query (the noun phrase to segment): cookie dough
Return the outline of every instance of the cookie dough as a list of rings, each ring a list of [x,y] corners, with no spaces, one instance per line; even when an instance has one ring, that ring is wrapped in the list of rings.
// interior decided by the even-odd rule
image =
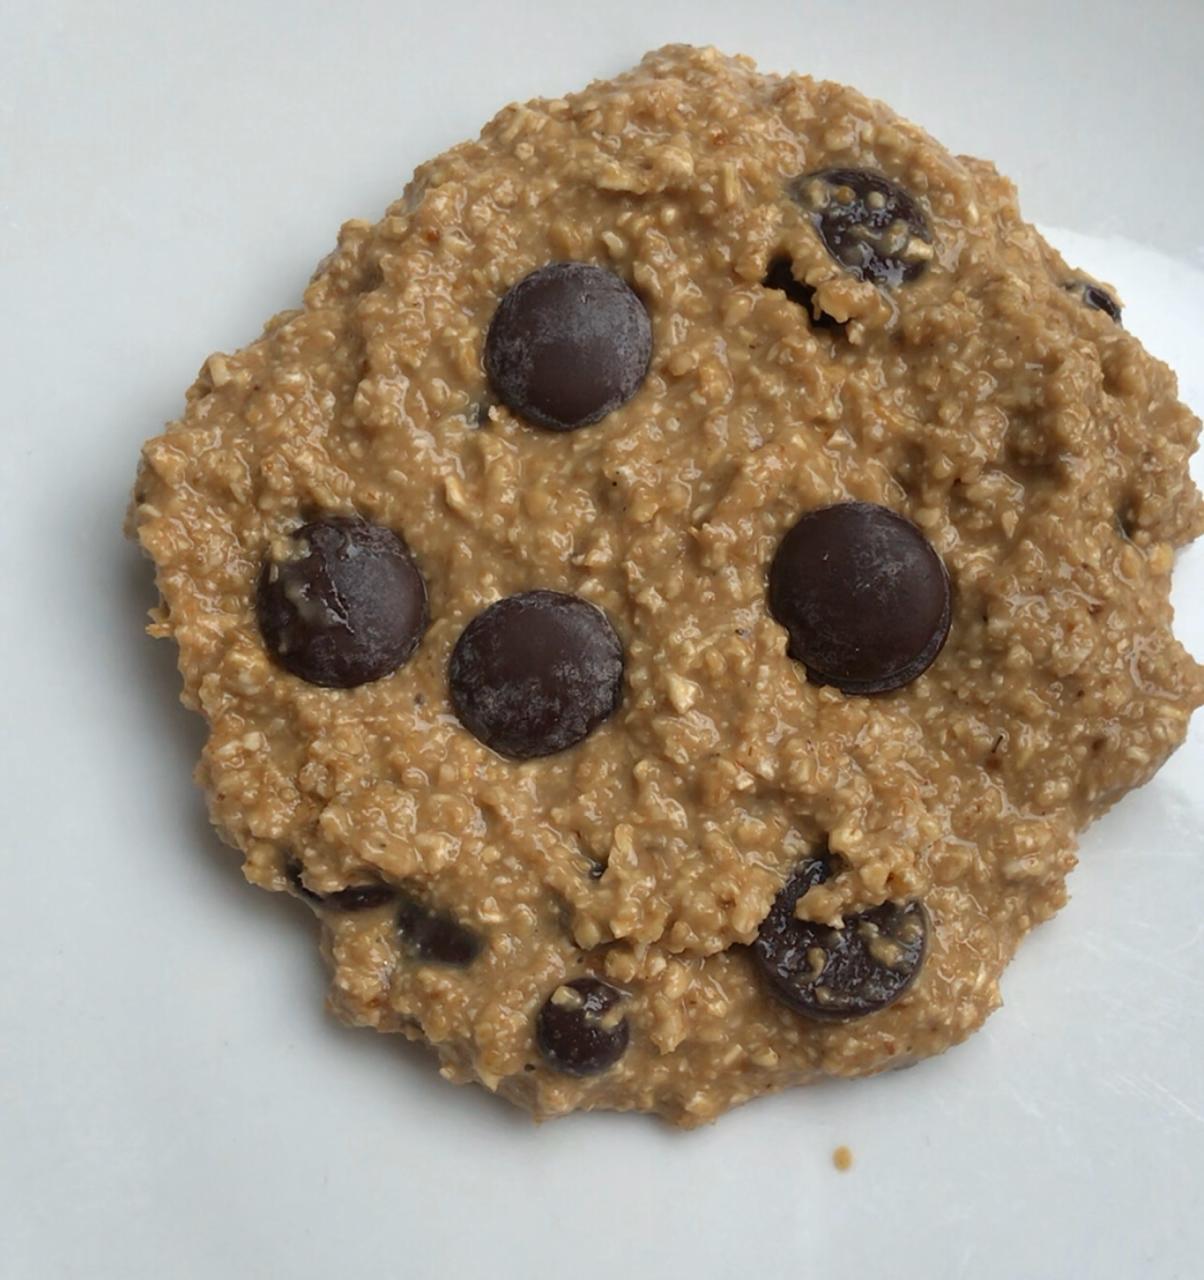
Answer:
[[[177,641],[184,699],[210,726],[199,772],[217,828],[242,853],[250,882],[306,901],[319,920],[334,1009],[346,1021],[429,1041],[448,1080],[478,1082],[543,1117],[585,1108],[644,1109],[691,1126],[762,1093],[828,1076],[862,1076],[937,1053],[968,1036],[999,1003],[999,976],[1023,935],[1062,905],[1079,829],[1161,766],[1204,697],[1204,674],[1172,637],[1168,585],[1174,552],[1204,528],[1204,509],[1186,468],[1200,424],[1178,400],[1174,376],[1128,333],[1112,292],[1068,267],[1020,215],[1013,187],[986,162],[951,155],[916,126],[842,85],[760,74],[748,60],[676,45],[648,55],[636,70],[568,97],[506,108],[472,141],[424,165],[380,222],[348,221],[297,309],[275,316],[251,346],[207,360],[179,419],[144,447],[129,524],[155,565],[161,600],[150,631]]]

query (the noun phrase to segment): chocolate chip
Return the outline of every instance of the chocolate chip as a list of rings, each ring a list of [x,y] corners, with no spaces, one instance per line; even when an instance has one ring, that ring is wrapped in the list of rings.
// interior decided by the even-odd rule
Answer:
[[[631,398],[645,379],[651,355],[651,330],[647,310],[632,289],[613,272],[581,262],[553,262],[528,275],[505,294],[494,315],[485,343],[485,370],[495,392],[512,411],[527,421],[557,431],[573,430],[596,422]]]
[[[787,255],[780,255],[772,258],[762,283],[764,287],[780,291],[791,301],[802,308],[811,324],[816,328],[839,329],[844,326],[829,314],[815,307],[814,302],[815,289],[797,280],[793,273],[793,259]]]
[[[832,867],[826,856],[807,860],[793,875],[777,897],[753,945],[753,955],[773,994],[796,1012],[818,1020],[844,1020],[862,1017],[887,1007],[904,994],[914,982],[925,958],[928,927],[927,914],[921,903],[886,903],[846,917],[840,930],[795,917],[795,904],[809,889],[827,879]]]
[[[1122,309],[1114,297],[1100,285],[1085,280],[1072,280],[1063,284],[1063,288],[1079,297],[1089,308],[1101,310],[1118,324],[1122,323],[1121,315]]]
[[[394,900],[397,892],[390,886],[378,883],[369,883],[347,887],[333,892],[325,896],[325,905],[334,909],[350,912],[371,910],[386,906]]]
[[[298,860],[290,857],[285,863],[284,870],[286,878],[302,897],[314,904],[336,910],[351,912],[375,909],[386,905],[393,901],[396,891],[391,887],[382,883],[368,883],[350,886],[325,895],[318,894],[308,888],[302,878],[302,866]]]
[[[479,935],[450,915],[430,908],[409,895],[400,895],[397,925],[399,933],[410,953],[421,962],[465,967],[477,958],[483,948],[483,941]]]
[[[789,632],[789,655],[803,664],[812,683],[834,686],[850,694],[874,694],[896,689],[916,679],[935,659],[947,639],[951,615],[950,583],[944,564],[917,526],[887,508],[867,502],[844,502],[808,512],[787,532],[776,552],[769,572],[769,604],[772,615]]]
[[[908,192],[881,174],[863,170],[837,168],[804,175],[793,182],[790,192],[808,213],[814,227],[831,256],[858,279],[892,287],[914,280],[922,273],[933,255],[931,233],[924,211]]]
[[[458,718],[477,738],[499,753],[519,760],[560,752],[581,741],[619,706],[622,691],[623,653],[621,644],[604,612],[576,596],[540,589],[504,598],[477,615],[463,631],[454,649],[449,668],[451,700]]]
[[[603,877],[607,869],[606,862],[596,856],[578,831],[575,836],[578,855],[582,861],[585,872],[591,880],[598,880]]]
[[[629,1042],[629,1024],[617,1010],[623,994],[602,980],[586,977],[561,984],[546,1000],[537,1017],[536,1036],[538,1047],[548,1065],[563,1073],[578,1076],[598,1075],[613,1066],[624,1054]]]
[[[287,670],[310,683],[326,687],[349,688],[388,676],[411,656],[427,626],[428,616],[425,584],[403,540],[391,530],[356,518],[326,517],[306,524],[293,535],[297,554],[282,561],[266,560],[259,578],[256,603],[258,623],[268,651]]]
[[[320,895],[307,888],[302,878],[302,866],[299,860],[289,855],[285,861],[283,870],[288,883],[294,888],[301,897],[313,903],[320,903],[322,899]]]

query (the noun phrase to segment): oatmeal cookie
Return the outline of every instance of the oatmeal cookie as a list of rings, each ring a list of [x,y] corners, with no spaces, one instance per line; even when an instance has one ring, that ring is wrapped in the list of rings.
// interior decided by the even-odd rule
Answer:
[[[241,352],[209,357],[178,420],[145,446],[130,517],[162,595],[150,630],[177,642],[186,703],[209,722],[199,773],[214,821],[258,886],[302,898],[318,916],[336,1012],[348,1021],[430,1042],[448,1079],[478,1082],[544,1117],[580,1108],[642,1109],[694,1125],[756,1095],[825,1076],[862,1076],[942,1051],[971,1033],[999,1003],[999,977],[1022,935],[1061,906],[1080,828],[1153,773],[1183,739],[1204,675],[1172,636],[1168,586],[1173,554],[1204,526],[1187,463],[1199,430],[1170,373],[1128,333],[1113,293],[1069,267],[1020,215],[1013,187],[986,162],[952,155],[917,127],[848,87],[768,74],[710,49],[671,47],[574,96],[507,107],[472,141],[424,165],[380,222],[349,221],[303,297]]]

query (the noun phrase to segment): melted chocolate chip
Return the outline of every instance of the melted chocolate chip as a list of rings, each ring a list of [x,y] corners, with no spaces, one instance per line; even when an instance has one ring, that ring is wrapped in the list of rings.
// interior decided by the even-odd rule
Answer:
[[[576,596],[539,589],[505,598],[478,614],[459,636],[449,667],[450,696],[457,716],[468,730],[496,752],[519,760],[543,756],[572,747],[615,711],[622,696],[623,648],[604,612]]]
[[[893,287],[918,278],[933,255],[931,233],[924,211],[908,192],[881,174],[858,169],[831,169],[801,176],[792,184],[792,195],[809,214],[814,227],[831,256],[858,279]]]
[[[548,1065],[563,1073],[578,1076],[597,1075],[613,1066],[624,1054],[629,1042],[629,1024],[617,1009],[623,997],[620,991],[600,980],[586,976],[561,985],[548,998],[537,1015],[536,1040],[541,1053]]]
[[[1102,311],[1118,324],[1122,323],[1121,315],[1122,309],[1114,297],[1100,285],[1088,281],[1074,280],[1064,283],[1063,288],[1077,296],[1090,308]]]
[[[483,940],[479,935],[448,914],[431,909],[409,895],[401,895],[397,919],[398,931],[410,953],[421,962],[464,967],[474,961],[483,948]]]
[[[298,554],[284,561],[265,561],[258,583],[256,617],[268,651],[283,667],[311,684],[348,689],[389,675],[410,657],[428,625],[426,586],[403,540],[391,530],[356,518],[326,517],[302,526],[294,536]]]
[[[613,272],[581,262],[553,262],[528,275],[505,294],[493,317],[485,343],[485,369],[493,390],[512,411],[531,423],[560,432],[595,423],[631,398],[644,380],[651,356],[651,329],[647,310],[632,289]]]
[[[814,327],[839,330],[843,325],[829,314],[817,308],[814,303],[815,289],[796,279],[793,273],[793,261],[789,255],[780,255],[772,258],[762,283],[764,287],[780,291],[792,302],[801,307]]]
[[[927,914],[921,903],[886,903],[845,918],[840,930],[796,918],[795,904],[812,887],[828,878],[832,866],[822,857],[808,860],[798,869],[778,895],[753,945],[753,955],[773,994],[796,1012],[818,1020],[845,1020],[863,1017],[888,1007],[908,990],[918,975],[925,956],[928,926]]]
[[[834,686],[850,694],[874,694],[896,689],[916,679],[935,659],[947,639],[951,615],[951,590],[944,564],[917,526],[886,508],[867,502],[844,502],[805,513],[783,538],[769,572],[769,606],[774,617],[789,632],[789,655],[803,664],[812,683]]]

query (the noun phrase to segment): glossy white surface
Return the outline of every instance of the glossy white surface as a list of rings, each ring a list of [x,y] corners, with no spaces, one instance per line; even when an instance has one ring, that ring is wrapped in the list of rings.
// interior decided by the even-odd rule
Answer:
[[[966,1047],[897,1076],[768,1099],[687,1137],[637,1117],[582,1116],[540,1128],[482,1093],[445,1086],[418,1049],[329,1022],[308,913],[243,886],[234,857],[212,837],[189,779],[200,728],[177,704],[172,651],[140,635],[149,574],[118,531],[139,442],[173,414],[203,357],[253,337],[266,314],[291,303],[343,217],[379,212],[418,161],[474,130],[506,99],[575,88],[674,38],[753,52],[766,66],[835,75],[893,103],[957,149],[988,155],[1019,179],[1028,215],[1081,233],[1052,233],[1070,258],[1120,286],[1129,327],[1182,372],[1187,399],[1204,409],[1204,277],[1196,269],[1204,164],[1196,141],[1204,8],[1187,2],[1132,5],[711,3],[497,4],[54,2],[7,12],[0,56],[0,342],[4,372],[0,619],[3,928],[0,944],[0,1275],[11,1280],[380,1276],[760,1277],[888,1274],[1035,1280],[1196,1277],[1204,1250],[1204,795],[1204,718],[1165,772],[1086,835],[1069,908],[1028,942],[1004,982],[1007,1005]],[[1204,547],[1177,568],[1180,635],[1204,657]],[[854,1149],[854,1170],[838,1175],[829,1156],[840,1142]]]

